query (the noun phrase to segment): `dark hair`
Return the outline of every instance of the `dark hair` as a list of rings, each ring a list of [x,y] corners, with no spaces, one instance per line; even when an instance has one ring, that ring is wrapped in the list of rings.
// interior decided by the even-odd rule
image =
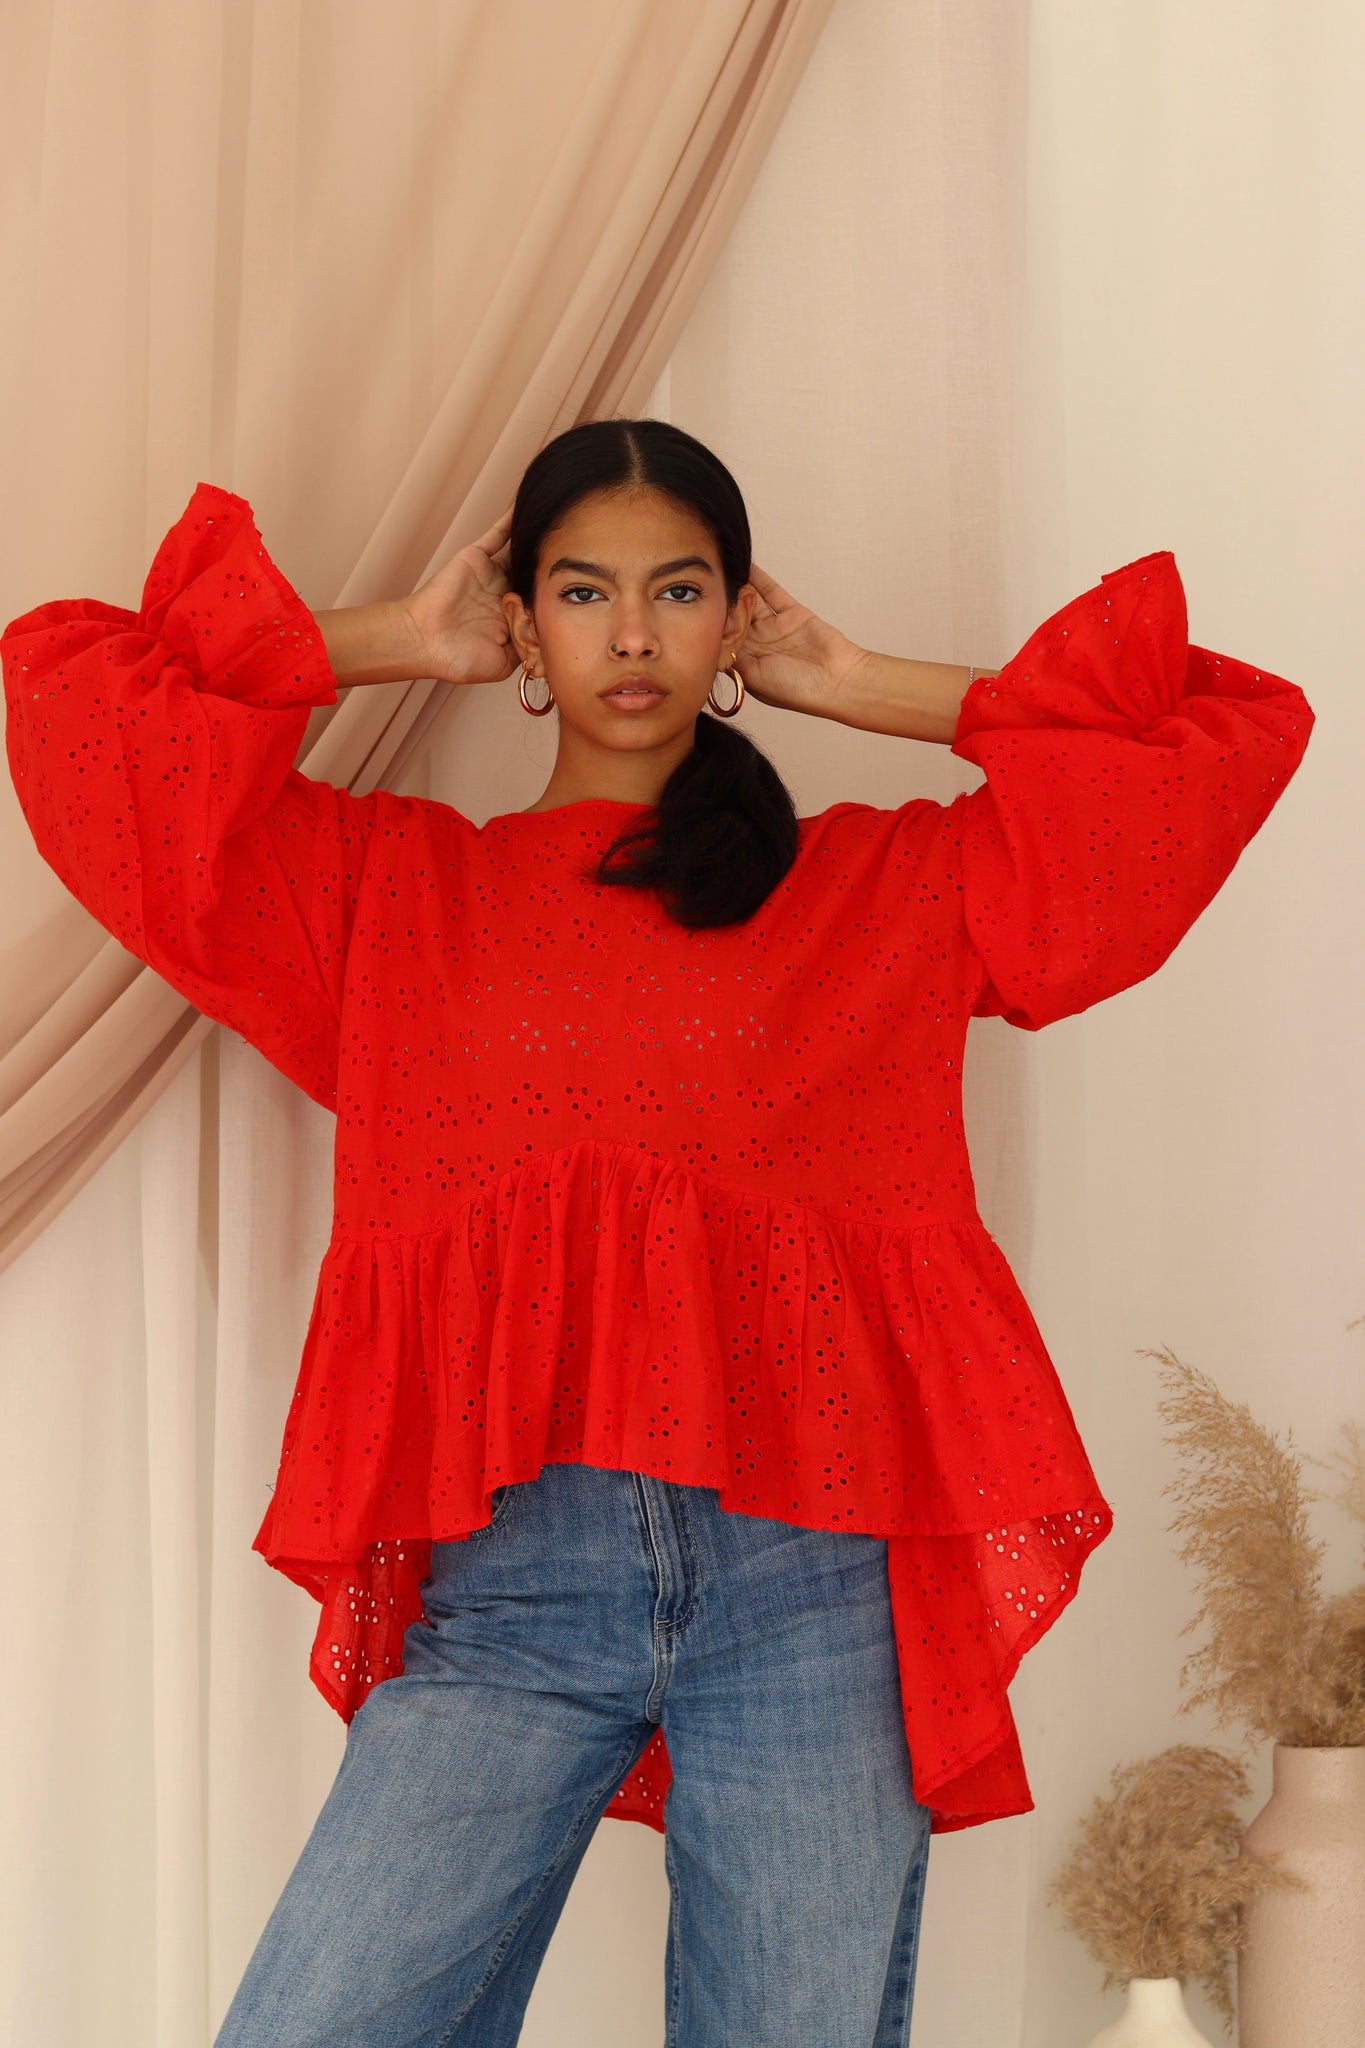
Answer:
[[[794,863],[800,843],[792,797],[768,757],[745,735],[704,711],[695,722],[693,749],[670,774],[653,813],[644,813],[617,836],[590,873],[601,884],[654,890],[676,921],[695,929],[739,923],[755,912]],[[718,549],[729,603],[733,603],[751,568],[750,528],[742,496],[729,470],[698,440],[668,423],[651,419],[612,419],[581,424],[554,438],[533,458],[521,480],[512,514],[508,583],[528,607],[532,602],[541,547],[546,536],[577,502],[595,492],[633,486],[655,489],[685,506],[710,530]]]

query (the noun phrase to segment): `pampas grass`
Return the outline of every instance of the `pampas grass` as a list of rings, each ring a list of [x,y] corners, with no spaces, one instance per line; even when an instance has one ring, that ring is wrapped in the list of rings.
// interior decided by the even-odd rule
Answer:
[[[1188,1692],[1180,1711],[1210,1705],[1219,1725],[1240,1724],[1250,1736],[1296,1747],[1347,1747],[1365,1743],[1365,1584],[1328,1599],[1320,1584],[1325,1547],[1309,1534],[1308,1505],[1314,1498],[1329,1498],[1365,1524],[1365,1447],[1358,1425],[1346,1425],[1347,1451],[1329,1461],[1311,1461],[1342,1479],[1341,1491],[1325,1496],[1308,1486],[1288,1432],[1285,1445],[1253,1419],[1247,1406],[1230,1402],[1209,1377],[1162,1350],[1144,1354],[1160,1361],[1167,1393],[1158,1409],[1184,1466],[1167,1490],[1179,1505],[1170,1529],[1185,1539],[1178,1553],[1200,1579],[1201,1606],[1182,1634],[1205,1626],[1207,1639],[1186,1661],[1180,1680]]]
[[[1300,1885],[1270,1859],[1238,1855],[1243,1826],[1234,1802],[1249,1790],[1246,1766],[1214,1749],[1176,1745],[1150,1758],[1114,1769],[1109,1797],[1097,1797],[1080,1824],[1073,1854],[1056,1875],[1049,1896],[1071,1929],[1106,1971],[1102,1989],[1137,1978],[1173,1978],[1200,1983],[1229,2026],[1232,2018],[1231,1961],[1243,1938],[1241,1911],[1247,1901],[1280,1884]]]
[[[1350,1516],[1365,1526],[1365,1437],[1359,1424],[1349,1420],[1342,1428],[1347,1447],[1345,1451],[1334,1454],[1326,1460],[1310,1459],[1319,1469],[1336,1474],[1344,1482],[1340,1492],[1323,1496],[1338,1505]]]
[[[1365,1584],[1329,1599],[1320,1588],[1325,1547],[1309,1533],[1309,1503],[1329,1498],[1365,1527],[1365,1440],[1357,1423],[1345,1425],[1345,1451],[1314,1463],[1341,1483],[1331,1495],[1310,1488],[1290,1436],[1283,1445],[1203,1374],[1165,1351],[1155,1351],[1167,1393],[1158,1408],[1182,1462],[1177,1478],[1165,1489],[1178,1503],[1171,1530],[1184,1539],[1178,1554],[1197,1576],[1202,1603],[1182,1634],[1204,1627],[1205,1639],[1182,1667],[1183,1712],[1207,1704],[1220,1724],[1239,1723],[1250,1736],[1301,1748],[1365,1744]],[[1280,1885],[1305,1886],[1273,1860],[1238,1853],[1244,1828],[1235,1803],[1249,1792],[1246,1765],[1214,1749],[1178,1745],[1113,1771],[1109,1796],[1095,1799],[1049,1897],[1106,1972],[1104,1987],[1142,1977],[1200,1982],[1229,2028],[1232,2020],[1231,1965],[1244,1937],[1241,1911],[1249,1901]]]

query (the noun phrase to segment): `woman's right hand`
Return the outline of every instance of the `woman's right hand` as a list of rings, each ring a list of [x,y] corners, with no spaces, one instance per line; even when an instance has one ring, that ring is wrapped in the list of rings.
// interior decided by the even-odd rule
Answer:
[[[410,674],[464,684],[498,681],[511,676],[518,665],[500,600],[508,585],[504,558],[512,519],[510,507],[487,532],[455,554],[402,603],[411,621],[417,652]]]

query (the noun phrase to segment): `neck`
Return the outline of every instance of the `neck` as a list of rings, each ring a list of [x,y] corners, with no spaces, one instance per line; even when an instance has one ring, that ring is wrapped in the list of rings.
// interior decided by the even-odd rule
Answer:
[[[582,801],[599,800],[657,806],[664,787],[677,764],[692,751],[693,741],[691,729],[659,749],[624,752],[582,745],[568,729],[562,727],[558,754],[550,781],[536,802],[526,808],[533,812]]]

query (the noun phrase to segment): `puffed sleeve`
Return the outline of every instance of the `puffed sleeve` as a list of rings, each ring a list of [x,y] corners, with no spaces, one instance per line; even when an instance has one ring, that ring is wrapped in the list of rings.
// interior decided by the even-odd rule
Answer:
[[[293,767],[311,706],[335,703],[338,691],[315,620],[266,553],[246,500],[202,482],[155,555],[137,614],[91,599],[52,601],[10,622],[0,643],[7,707],[7,752],[19,802],[39,851],[71,892],[118,941],[205,1013],[240,1033],[320,1104],[335,1108],[341,986],[351,919],[375,803],[300,775]]]
[[[1148,977],[1163,963],[1215,895],[1273,807],[1304,754],[1315,717],[1297,685],[1188,642],[1185,594],[1173,555],[1165,550],[1118,568],[1042,624],[997,676],[977,678],[963,698],[951,751],[985,771],[986,783],[945,806],[945,821],[957,844],[965,923],[986,978],[972,1012],[1031,1030],[1080,1011]]]

